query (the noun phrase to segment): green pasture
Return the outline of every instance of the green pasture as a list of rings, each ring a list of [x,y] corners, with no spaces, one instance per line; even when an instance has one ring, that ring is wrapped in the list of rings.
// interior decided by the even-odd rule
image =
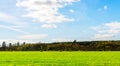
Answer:
[[[53,51],[45,52],[33,52],[30,51],[26,52],[0,52],[0,66],[120,66],[120,52],[105,51],[104,53],[104,51],[98,52],[100,51],[92,52],[94,51],[90,52],[86,51],[87,52],[79,52],[81,51],[75,52],[63,52],[65,51],[61,52],[58,51],[54,52],[56,51],[51,52]]]

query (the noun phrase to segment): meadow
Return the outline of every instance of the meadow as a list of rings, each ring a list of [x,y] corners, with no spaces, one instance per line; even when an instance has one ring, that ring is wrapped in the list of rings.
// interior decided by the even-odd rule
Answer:
[[[21,52],[23,51],[19,52],[6,52],[2,51],[4,52],[0,52],[0,66],[120,66],[120,52],[118,51],[119,52],[115,51],[89,51],[91,52],[87,51],[76,51],[74,52],[75,51],[67,52],[63,51],[61,52],[57,51],[39,52],[40,51],[36,52],[37,51],[33,52],[35,51]]]

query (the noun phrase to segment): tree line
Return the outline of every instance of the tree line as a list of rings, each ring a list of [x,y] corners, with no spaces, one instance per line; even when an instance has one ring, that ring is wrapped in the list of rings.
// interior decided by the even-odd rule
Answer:
[[[1,48],[0,46],[0,51],[120,51],[120,43],[119,39],[118,41],[78,41],[74,40],[73,42],[60,42],[46,43],[26,43],[24,42],[21,44],[18,42],[14,44],[10,43],[7,45],[6,42],[3,42]]]

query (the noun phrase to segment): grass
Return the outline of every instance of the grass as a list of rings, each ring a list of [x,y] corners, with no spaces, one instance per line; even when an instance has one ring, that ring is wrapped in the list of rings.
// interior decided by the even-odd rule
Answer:
[[[0,66],[120,66],[120,52],[113,52],[109,51],[103,52],[92,52],[94,51],[90,52],[78,52],[80,51],[76,52],[32,52],[28,51],[30,52],[0,52]]]

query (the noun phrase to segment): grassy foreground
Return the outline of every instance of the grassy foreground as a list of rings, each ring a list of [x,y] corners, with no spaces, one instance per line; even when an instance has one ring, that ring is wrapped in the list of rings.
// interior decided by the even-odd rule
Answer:
[[[110,52],[0,52],[0,66],[120,66],[120,52],[112,52],[108,51]]]

